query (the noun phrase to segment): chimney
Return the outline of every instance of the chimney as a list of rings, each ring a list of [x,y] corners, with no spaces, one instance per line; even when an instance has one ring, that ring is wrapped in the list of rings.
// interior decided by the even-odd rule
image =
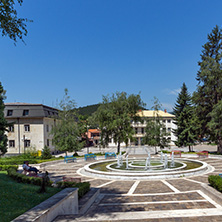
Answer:
[[[165,108],[164,110],[165,114],[167,111]]]

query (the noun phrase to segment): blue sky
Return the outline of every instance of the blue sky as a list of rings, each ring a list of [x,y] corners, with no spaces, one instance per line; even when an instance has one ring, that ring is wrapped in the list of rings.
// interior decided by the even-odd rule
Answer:
[[[19,16],[33,19],[34,23],[28,23],[28,36],[24,38],[26,45],[19,41],[16,47],[11,39],[4,37],[0,37],[0,80],[7,92],[5,102],[43,103],[52,107],[63,97],[65,87],[69,89],[70,96],[75,100],[78,106],[95,104],[102,101],[102,95],[112,94],[118,91],[124,91],[130,94],[141,92],[141,97],[149,109],[152,105],[152,100],[155,95],[169,112],[174,105],[180,88],[184,81],[191,93],[195,90],[197,84],[196,77],[202,46],[207,40],[207,36],[216,24],[221,27],[222,17],[222,1],[210,0],[167,0],[68,0],[64,1],[54,0],[40,0],[36,1],[24,0],[22,7],[16,7]]]

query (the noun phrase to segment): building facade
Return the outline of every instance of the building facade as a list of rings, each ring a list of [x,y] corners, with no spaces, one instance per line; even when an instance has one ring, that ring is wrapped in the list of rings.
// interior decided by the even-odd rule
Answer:
[[[43,149],[45,145],[49,147],[52,153],[56,152],[55,148],[52,144],[52,136],[50,132],[52,128],[56,123],[56,116],[58,116],[58,110],[54,108],[40,104],[16,103],[6,103],[5,106],[4,115],[7,121],[10,125],[6,133],[8,137],[8,154],[20,154],[33,147],[37,151]]]
[[[158,110],[157,113],[153,110],[142,110],[138,112],[138,115],[145,121],[141,122],[132,122],[132,126],[134,129],[135,133],[133,137],[135,138],[135,141],[129,141],[130,146],[131,145],[138,146],[144,145],[143,140],[145,133],[146,124],[147,124],[146,120],[155,117],[157,114],[158,112],[158,115],[165,126],[166,131],[169,133],[169,137],[168,137],[170,141],[169,145],[172,146],[176,145],[175,144],[174,142],[176,139],[175,135],[173,133],[173,129],[176,129],[176,125],[174,124],[173,120],[175,117],[175,116],[167,112],[165,111],[167,110],[161,111],[163,110]],[[114,138],[110,139],[109,147],[116,146],[118,145],[116,144],[115,144],[113,139]],[[121,143],[121,146],[125,146],[125,143]]]

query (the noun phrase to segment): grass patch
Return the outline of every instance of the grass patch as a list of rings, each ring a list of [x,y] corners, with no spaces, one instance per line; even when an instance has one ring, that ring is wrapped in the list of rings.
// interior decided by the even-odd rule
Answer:
[[[1,219],[0,220],[3,222],[7,222],[12,220],[18,216],[22,214],[28,210],[39,204],[45,200],[52,196],[61,190],[60,188],[47,187],[47,193],[40,194],[38,191],[41,188],[38,186],[28,184],[18,183],[16,182],[8,176],[6,171],[0,171],[0,210]]]

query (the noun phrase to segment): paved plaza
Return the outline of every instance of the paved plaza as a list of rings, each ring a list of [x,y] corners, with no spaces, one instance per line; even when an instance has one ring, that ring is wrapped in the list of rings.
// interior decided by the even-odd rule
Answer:
[[[75,162],[65,163],[61,161],[61,162],[50,165],[46,165],[45,168],[50,174],[50,178],[55,181],[59,181],[64,176],[81,178],[83,182],[86,181],[90,182],[91,187],[100,188],[100,195],[89,209],[84,215],[76,217],[72,215],[60,216],[55,219],[56,222],[75,221],[131,221],[168,222],[180,221],[184,222],[191,221],[222,221],[222,207],[221,202],[211,196],[207,191],[203,189],[203,184],[208,184],[208,175],[217,175],[222,172],[222,159],[213,156],[208,158],[199,158],[194,155],[189,157],[191,159],[197,159],[205,162],[209,164],[213,167],[212,171],[201,175],[183,178],[156,180],[138,180],[130,181],[112,180],[90,177],[78,174],[78,170],[89,163],[82,159],[79,159]],[[222,197],[222,194],[214,190],[219,197]],[[102,155],[99,159],[105,159]]]

